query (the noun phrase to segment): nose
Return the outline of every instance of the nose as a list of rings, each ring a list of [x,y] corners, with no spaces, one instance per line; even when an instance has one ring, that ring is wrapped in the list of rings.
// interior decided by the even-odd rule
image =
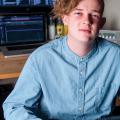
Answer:
[[[84,22],[84,24],[88,24],[88,25],[92,23],[92,18],[90,14],[88,14],[84,16],[83,24]]]

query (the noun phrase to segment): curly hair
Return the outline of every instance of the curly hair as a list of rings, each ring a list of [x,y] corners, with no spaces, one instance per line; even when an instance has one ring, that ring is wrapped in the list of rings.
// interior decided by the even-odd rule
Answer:
[[[83,1],[81,0],[55,0],[54,6],[52,12],[54,14],[54,18],[60,17],[61,18],[64,14],[68,14],[78,5],[80,1]],[[101,7],[101,13],[103,13],[104,9],[104,0],[98,0],[99,3]]]

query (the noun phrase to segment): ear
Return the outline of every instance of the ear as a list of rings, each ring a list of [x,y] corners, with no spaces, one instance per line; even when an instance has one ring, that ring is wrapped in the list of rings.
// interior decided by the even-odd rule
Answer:
[[[106,18],[104,17],[102,17],[100,23],[100,29],[103,27],[106,22]]]
[[[62,16],[62,20],[64,24],[64,25],[68,25],[68,21],[69,19],[68,15],[64,15]]]

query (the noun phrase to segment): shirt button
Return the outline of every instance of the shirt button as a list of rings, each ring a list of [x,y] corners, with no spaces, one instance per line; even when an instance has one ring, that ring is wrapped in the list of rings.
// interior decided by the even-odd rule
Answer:
[[[79,89],[80,93],[83,93],[83,90],[81,89]]]
[[[81,76],[83,73],[81,70],[80,72]]]
[[[83,58],[81,58],[80,61],[83,61]]]
[[[83,112],[83,108],[81,107],[78,109],[82,112]]]

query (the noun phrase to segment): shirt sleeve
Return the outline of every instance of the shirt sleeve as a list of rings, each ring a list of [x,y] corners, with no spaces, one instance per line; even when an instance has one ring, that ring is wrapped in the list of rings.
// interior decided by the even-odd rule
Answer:
[[[29,57],[24,67],[18,80],[17,81],[15,86],[13,90],[4,102],[3,105],[4,116],[6,120],[42,120],[42,119],[37,117],[37,114],[38,102],[40,98],[42,92],[41,90],[40,81],[39,83],[40,77],[40,76],[36,60],[34,58],[30,57]],[[38,79],[39,77],[39,80]]]
[[[120,87],[117,94],[117,96],[119,99],[120,101]]]

